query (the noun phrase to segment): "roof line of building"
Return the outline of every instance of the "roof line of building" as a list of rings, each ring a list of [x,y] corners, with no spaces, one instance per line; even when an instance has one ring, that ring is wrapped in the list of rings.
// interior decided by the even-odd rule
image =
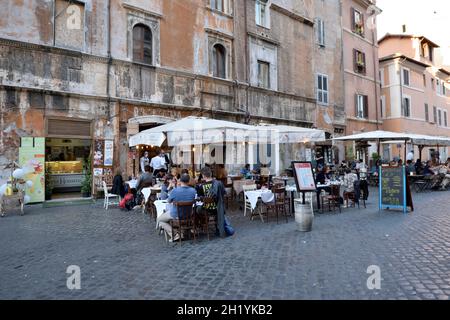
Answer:
[[[395,54],[390,55],[380,58],[379,61],[382,62],[397,59],[404,59],[408,61],[421,66],[425,68],[432,67],[430,64],[427,64],[404,55],[399,53],[395,53]]]
[[[436,48],[437,48],[441,47],[426,37],[424,36],[415,35],[411,34],[394,34],[386,33],[382,38],[378,40],[378,44],[380,44],[382,42],[391,38],[419,38],[422,40],[424,40],[432,46]]]

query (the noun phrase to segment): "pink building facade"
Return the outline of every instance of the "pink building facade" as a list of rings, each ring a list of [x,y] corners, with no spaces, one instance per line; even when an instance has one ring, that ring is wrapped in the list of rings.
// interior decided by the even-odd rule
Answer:
[[[347,135],[377,130],[382,126],[380,111],[380,96],[378,50],[376,22],[376,16],[380,13],[380,9],[376,7],[376,1],[362,0],[342,0],[342,18],[344,62],[345,104],[347,125],[346,130]],[[369,149],[349,143],[345,145],[347,159],[359,158],[368,161],[372,153],[377,151],[377,145],[372,145]]]
[[[383,121],[383,129],[389,131],[450,137],[450,87],[449,83],[450,77],[450,71],[436,64],[435,49],[439,46],[425,37],[409,35],[388,35],[379,40],[381,91],[381,117]],[[438,156],[444,162],[450,154],[447,147],[437,146],[429,147],[419,150],[418,146],[407,145],[407,151],[413,149],[416,160],[421,155],[422,160],[428,160]],[[404,158],[404,149],[395,145],[383,145],[383,158],[387,160],[396,157]]]

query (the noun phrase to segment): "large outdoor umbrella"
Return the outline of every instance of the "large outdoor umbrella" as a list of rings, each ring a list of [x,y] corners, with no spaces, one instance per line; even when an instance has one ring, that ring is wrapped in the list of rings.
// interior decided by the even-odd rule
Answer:
[[[228,142],[244,142],[248,140],[247,137],[249,131],[254,130],[253,126],[227,121],[205,118],[207,117],[197,117],[191,116],[150,129],[143,131],[138,134],[131,137],[129,142],[131,146],[140,144],[155,145],[161,146],[164,141],[163,137],[167,138],[167,144],[170,146],[184,146],[191,145],[210,144]]]
[[[293,143],[318,142],[326,140],[324,131],[315,129],[282,125],[261,125],[256,127],[258,134],[258,142],[261,141],[268,140],[274,143]]]

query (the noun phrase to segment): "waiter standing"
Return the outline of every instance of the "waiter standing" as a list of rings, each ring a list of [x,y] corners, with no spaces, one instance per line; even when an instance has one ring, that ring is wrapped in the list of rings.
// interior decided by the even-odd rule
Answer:
[[[144,154],[144,156],[140,158],[140,168],[142,173],[145,173],[145,167],[146,165],[150,165],[150,160],[148,156],[150,156],[149,155],[148,151],[145,151]]]
[[[156,176],[157,176],[159,172],[163,171],[166,172],[167,170],[167,165],[164,151],[162,150],[161,149],[159,153],[157,156],[153,157],[150,163],[150,165],[153,169],[153,175]]]

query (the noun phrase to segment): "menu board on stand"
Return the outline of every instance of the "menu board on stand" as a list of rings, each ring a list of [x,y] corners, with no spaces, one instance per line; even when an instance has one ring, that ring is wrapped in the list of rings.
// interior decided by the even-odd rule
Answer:
[[[411,194],[407,179],[406,178],[406,171],[405,166],[400,166],[398,167],[380,167],[380,171],[379,175],[380,179],[379,184],[379,210],[389,210],[394,209],[401,210],[406,214],[409,206],[413,212],[413,206]]]
[[[311,162],[293,161],[292,164],[293,172],[297,188],[297,191],[303,193],[303,204],[305,204],[305,192],[315,192],[317,190],[313,171]]]

